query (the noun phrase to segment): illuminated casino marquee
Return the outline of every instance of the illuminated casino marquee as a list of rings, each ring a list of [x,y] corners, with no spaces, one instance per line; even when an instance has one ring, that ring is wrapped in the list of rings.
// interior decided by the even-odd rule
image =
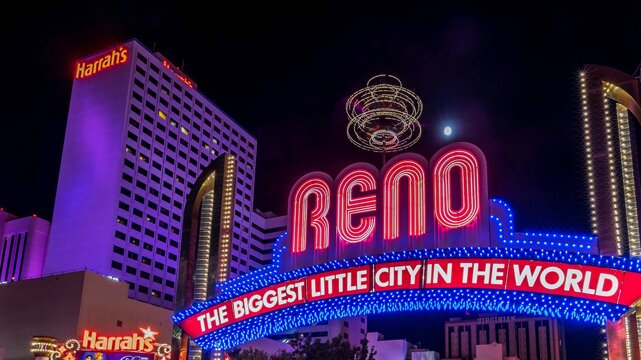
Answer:
[[[502,200],[488,199],[486,160],[480,149],[470,143],[455,143],[442,148],[428,160],[419,154],[403,154],[390,159],[381,170],[369,164],[359,163],[349,166],[334,178],[320,171],[307,174],[295,183],[290,193],[288,232],[277,240],[271,265],[217,285],[219,295],[175,314],[174,321],[203,348],[225,350],[251,340],[295,328],[333,319],[386,312],[439,310],[490,311],[556,317],[596,323],[617,319],[641,298],[641,262],[637,259],[604,256],[597,253],[596,238],[589,236],[541,233],[515,233],[512,210]]]
[[[120,64],[126,63],[128,59],[129,53],[128,48],[121,46],[118,48],[107,52],[98,56],[94,60],[88,61],[81,61],[76,64],[75,73],[75,78],[80,79],[92,76],[103,71],[110,69]]]
[[[148,327],[144,328],[140,328],[140,333],[112,336],[107,336],[91,330],[84,330],[81,340],[71,339],[57,346],[57,351],[53,353],[52,359],[77,360],[169,360],[171,356],[171,347],[167,344],[162,344],[157,342],[155,336],[159,333]]]

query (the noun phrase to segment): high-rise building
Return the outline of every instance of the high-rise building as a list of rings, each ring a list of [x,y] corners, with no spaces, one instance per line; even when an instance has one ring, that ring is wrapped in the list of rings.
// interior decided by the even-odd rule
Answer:
[[[612,68],[596,65],[587,65],[579,75],[579,82],[586,165],[586,176],[593,232],[598,236],[600,254],[608,255],[629,256],[641,256],[640,210],[641,182],[639,175],[641,150],[641,79]],[[611,191],[598,191],[598,189],[608,189]]]
[[[482,314],[477,318],[466,319],[452,318],[445,322],[445,354],[444,359],[472,360],[477,358],[477,345],[494,344],[502,344],[503,357],[516,357],[522,360],[565,360],[564,330],[560,321],[553,318],[536,317],[502,316],[487,314]]]
[[[579,75],[580,108],[582,117],[581,128],[583,132],[586,170],[586,186],[593,232],[597,235],[599,252],[604,255],[640,257],[641,253],[641,138],[641,79],[609,67],[598,65],[586,65]],[[608,322],[606,328],[609,359],[619,359],[640,358],[641,351],[641,307],[636,307],[616,322]]]
[[[0,208],[0,283],[5,282],[9,282],[38,277],[42,275],[43,266],[50,225],[48,221],[40,218],[35,215],[27,217],[20,218],[5,211]]]
[[[231,257],[239,259],[231,269],[230,278],[248,270],[257,141],[213,103],[199,92],[195,83],[159,53],[153,53],[135,39],[83,59],[76,64],[57,192],[44,272],[51,273],[86,268],[122,279],[129,283],[131,297],[169,308],[173,307],[176,296],[179,254],[186,197],[198,177],[219,156],[227,153],[236,159],[238,173],[235,186],[235,199],[232,205]]]

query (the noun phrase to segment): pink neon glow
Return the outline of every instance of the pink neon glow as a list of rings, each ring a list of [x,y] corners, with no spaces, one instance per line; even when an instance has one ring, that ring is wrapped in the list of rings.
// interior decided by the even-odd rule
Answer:
[[[454,149],[442,155],[436,163],[434,167],[434,206],[435,216],[439,224],[451,229],[462,227],[471,224],[477,217],[480,210],[480,200],[479,167],[478,160],[475,155],[471,151],[463,149]],[[460,169],[461,174],[460,178],[461,198],[461,207],[458,209],[452,209],[452,201],[451,197],[452,185],[452,170],[457,167]]]
[[[400,180],[405,176],[408,180],[408,203],[409,208],[408,215],[409,236],[416,236],[426,234],[426,226],[425,205],[426,201],[425,180],[425,175],[423,167],[419,162],[410,159],[406,159],[398,162],[391,166],[386,172],[384,177],[383,232],[383,236],[386,240],[398,238],[400,236],[399,227],[400,219],[399,186]]]
[[[328,247],[329,243],[329,223],[327,216],[330,204],[330,186],[325,180],[317,178],[310,178],[301,184],[296,191],[294,198],[293,210],[292,233],[292,251],[296,253],[305,251],[307,243],[308,225],[314,229],[314,245],[315,249],[324,249]],[[308,206],[310,196],[314,196],[316,200],[316,204],[308,220]]]
[[[360,218],[358,225],[354,226],[351,219],[354,215],[376,211],[376,194],[365,195],[355,198],[353,196],[353,191],[355,187],[359,187],[359,190],[363,192],[371,191],[376,189],[376,180],[373,174],[366,170],[358,169],[350,172],[343,177],[338,185],[337,196],[337,233],[340,239],[350,243],[356,243],[364,241],[371,237],[375,228],[375,216],[369,216]]]

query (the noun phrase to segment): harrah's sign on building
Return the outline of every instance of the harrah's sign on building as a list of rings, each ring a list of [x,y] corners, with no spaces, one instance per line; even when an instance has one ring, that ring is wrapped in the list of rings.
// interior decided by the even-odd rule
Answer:
[[[387,162],[380,170],[369,164],[359,163],[349,166],[334,178],[323,172],[308,173],[295,183],[289,195],[289,222],[286,237],[275,244],[273,264],[221,284],[217,297],[195,305],[174,315],[174,321],[203,348],[228,349],[247,341],[293,328],[338,318],[387,312],[443,309],[512,312],[561,317],[599,323],[620,316],[641,297],[641,264],[625,267],[628,259],[565,251],[560,252],[508,244],[502,236],[514,235],[501,230],[512,226],[511,214],[491,213],[488,198],[486,160],[480,149],[470,143],[454,143],[439,150],[428,160],[421,155],[410,153],[398,155]],[[492,233],[489,221],[491,216],[496,223]]]
[[[111,51],[98,55],[95,59],[88,61],[81,61],[76,63],[75,72],[75,78],[78,79],[86,78],[113,67],[117,65],[126,63],[129,56],[129,50],[123,46],[120,47]]]
[[[83,349],[107,351],[129,351],[146,352],[148,353],[153,351],[155,342],[155,337],[142,335],[135,333],[128,336],[100,336],[96,331],[85,330],[83,334],[81,345]]]

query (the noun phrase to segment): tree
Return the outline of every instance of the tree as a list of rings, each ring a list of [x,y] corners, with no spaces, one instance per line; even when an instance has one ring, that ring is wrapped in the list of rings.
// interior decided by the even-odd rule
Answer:
[[[376,351],[372,348],[368,348],[368,339],[362,338],[360,346],[353,347],[348,341],[341,336],[336,337],[325,342],[321,342],[319,339],[313,340],[308,336],[303,339],[296,339],[290,343],[292,346],[292,351],[286,351],[282,350],[273,355],[268,356],[265,352],[253,349],[245,350],[236,350],[229,353],[231,360],[325,360],[329,359],[336,360],[375,360]]]

